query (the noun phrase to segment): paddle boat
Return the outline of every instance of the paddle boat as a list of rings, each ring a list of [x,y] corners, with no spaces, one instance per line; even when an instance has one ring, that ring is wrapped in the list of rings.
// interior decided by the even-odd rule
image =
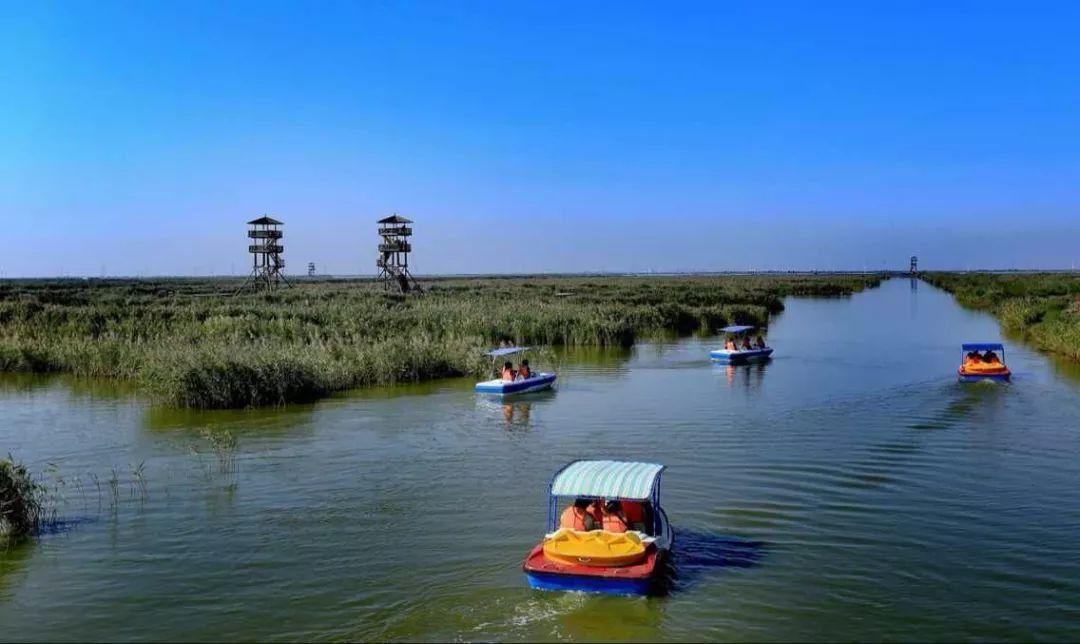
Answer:
[[[767,346],[763,348],[743,349],[730,350],[726,348],[710,351],[710,357],[713,361],[731,364],[747,364],[753,362],[762,362],[769,359],[774,351],[771,347]],[[755,329],[755,327],[743,325],[733,325],[721,329],[738,347],[738,340],[744,334]]]
[[[499,395],[523,394],[551,389],[556,379],[556,374],[552,373],[533,371],[531,376],[527,378],[518,378],[512,381],[499,378],[475,384],[475,391],[482,394]],[[506,347],[492,350],[484,354],[492,358],[493,372],[498,373],[497,363],[500,358],[505,358],[512,355],[523,354],[528,351],[529,347]]]
[[[664,466],[659,464],[602,460],[577,460],[557,471],[549,485],[548,531],[540,543],[531,550],[522,565],[529,584],[533,589],[592,592],[625,595],[645,595],[657,589],[662,578],[663,564],[670,554],[674,539],[674,533],[659,502],[659,483]],[[598,529],[583,531],[560,527],[560,506],[573,505],[579,498],[597,502],[617,500],[640,508],[640,521],[630,521],[630,530],[618,533]]]
[[[964,343],[962,347],[962,363],[958,370],[958,377],[961,382],[997,381],[1008,381],[1012,373],[1004,363],[1004,346],[999,343]],[[980,356],[980,352],[987,352]]]

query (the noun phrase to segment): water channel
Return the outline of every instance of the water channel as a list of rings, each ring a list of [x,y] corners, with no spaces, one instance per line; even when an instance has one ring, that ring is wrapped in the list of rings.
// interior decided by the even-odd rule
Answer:
[[[692,338],[640,345],[628,351],[572,351],[562,356],[559,390],[505,405],[473,395],[470,381],[453,381],[360,392],[288,409],[200,413],[160,409],[115,385],[62,378],[0,378],[0,445],[49,480],[60,501],[60,524],[34,542],[0,553],[0,639],[197,639],[591,640],[1080,639],[1080,380],[1076,370],[1010,341],[1005,356],[1015,375],[1009,385],[962,385],[954,379],[961,341],[995,341],[1001,334],[992,317],[958,307],[950,296],[925,284],[893,279],[880,287],[843,299],[789,299],[768,334],[778,356],[768,365],[731,368],[711,365],[706,356],[716,339]],[[661,497],[678,535],[670,591],[665,597],[623,598],[530,591],[519,566],[544,529],[546,485],[554,469],[582,456],[657,461],[668,465]]]

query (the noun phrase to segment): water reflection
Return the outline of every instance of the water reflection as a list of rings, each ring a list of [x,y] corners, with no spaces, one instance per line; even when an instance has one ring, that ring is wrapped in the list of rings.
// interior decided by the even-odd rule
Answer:
[[[531,409],[531,404],[527,402],[503,402],[503,414],[504,422],[508,425],[519,425],[528,426]]]
[[[544,405],[555,398],[557,392],[550,390],[512,396],[506,396],[501,399],[483,396],[477,396],[477,408],[486,415],[493,416],[500,414],[504,425],[508,428],[525,428],[530,426],[535,405]]]
[[[291,405],[275,408],[264,408],[241,410],[197,410],[155,406],[147,407],[143,417],[143,427],[152,431],[180,431],[197,434],[226,430],[240,434],[250,434],[262,437],[292,434],[306,430],[314,414],[317,404]]]
[[[114,400],[134,396],[138,393],[138,387],[132,382],[128,381],[79,377],[67,374],[0,373],[0,392],[24,393],[33,393],[54,388],[75,399],[90,400]]]
[[[19,575],[29,559],[33,551],[34,543],[28,539],[17,543],[11,543],[0,541],[0,602],[9,601],[12,597],[14,579]]]
[[[693,530],[680,529],[677,533],[676,540],[664,588],[668,592],[686,591],[708,575],[727,568],[748,568],[758,565],[766,552],[767,546],[766,542]]]
[[[763,362],[744,365],[730,365],[716,364],[713,370],[722,372],[727,385],[732,388],[740,386],[748,390],[759,388],[763,382],[768,363]]]

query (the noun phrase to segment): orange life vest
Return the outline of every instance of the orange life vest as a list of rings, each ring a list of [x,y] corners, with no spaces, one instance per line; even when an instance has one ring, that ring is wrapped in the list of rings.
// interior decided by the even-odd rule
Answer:
[[[604,514],[602,520],[603,531],[615,533],[625,533],[628,529],[626,521],[617,513],[610,514]]]
[[[520,377],[524,379],[531,377],[531,369],[526,366],[521,366],[519,369],[519,373]]]
[[[581,512],[576,506],[572,505],[565,509],[560,518],[560,523],[559,527],[569,529],[580,531],[588,531],[594,529],[597,522],[595,518],[591,513],[591,507]]]

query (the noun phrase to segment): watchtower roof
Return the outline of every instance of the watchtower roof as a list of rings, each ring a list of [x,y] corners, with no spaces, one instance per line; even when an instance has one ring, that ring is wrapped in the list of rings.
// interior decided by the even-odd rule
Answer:
[[[413,223],[412,221],[406,218],[396,214],[377,221],[377,223],[384,224],[406,224]]]
[[[248,222],[249,225],[283,225],[283,222],[279,221],[268,216],[264,216],[253,220]]]

